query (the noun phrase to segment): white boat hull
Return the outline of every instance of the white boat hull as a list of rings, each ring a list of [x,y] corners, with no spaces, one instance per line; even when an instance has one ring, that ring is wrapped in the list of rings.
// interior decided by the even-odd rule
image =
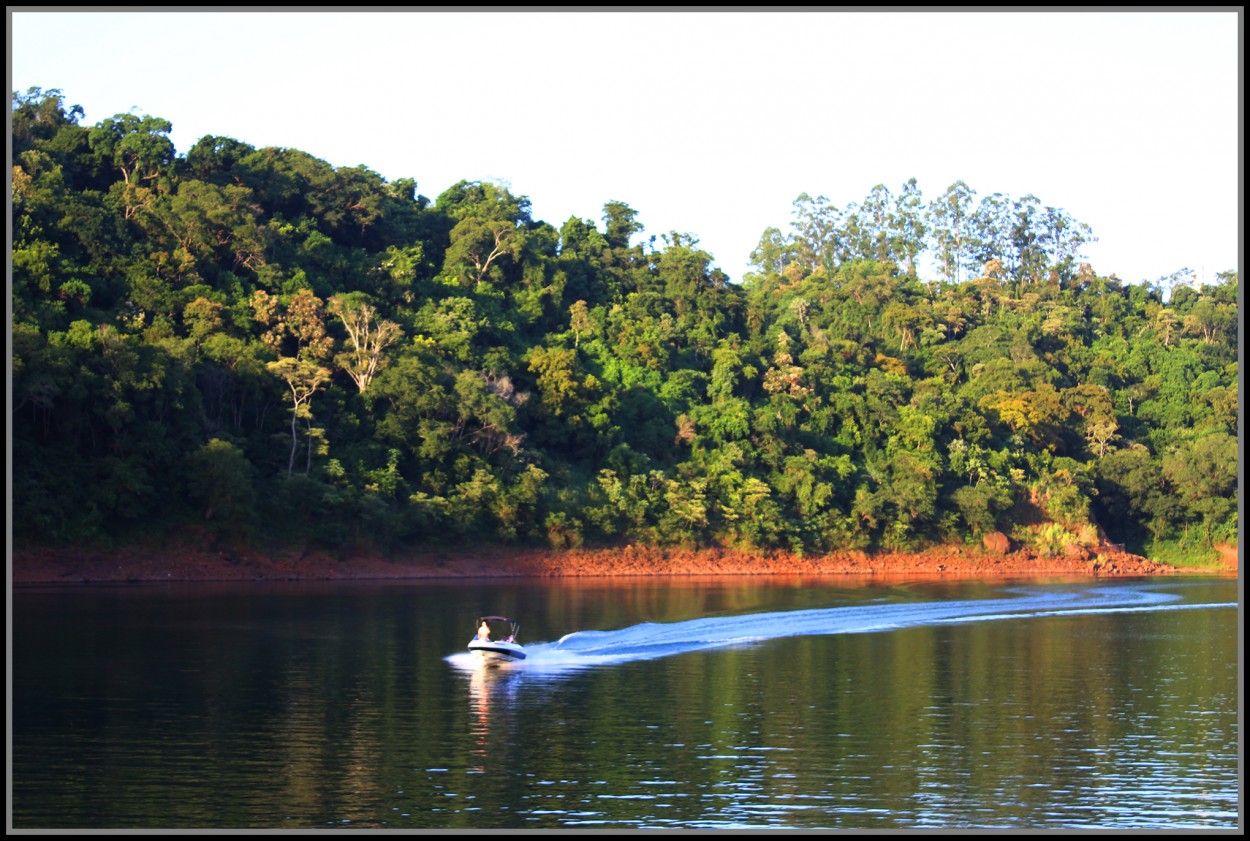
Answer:
[[[488,662],[514,662],[526,659],[526,651],[520,644],[497,641],[480,640],[474,639],[469,644],[469,649],[475,658]]]

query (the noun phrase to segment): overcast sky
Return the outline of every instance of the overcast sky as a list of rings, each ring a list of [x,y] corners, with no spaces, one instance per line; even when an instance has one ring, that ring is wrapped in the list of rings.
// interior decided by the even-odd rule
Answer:
[[[86,125],[131,109],[167,119],[179,154],[206,133],[304,150],[337,166],[364,164],[390,180],[411,176],[431,199],[460,179],[501,181],[532,199],[534,215],[559,227],[571,214],[600,223],[605,201],[622,200],[636,209],[647,233],[691,232],[734,279],[740,279],[765,227],[788,227],[794,199],[802,192],[826,196],[839,207],[862,200],[878,182],[895,192],[912,176],[930,200],[961,179],[980,194],[1032,195],[1090,225],[1100,240],[1085,251],[1098,273],[1149,281],[1187,266],[1213,282],[1216,271],[1239,268],[1240,159],[1239,14],[1228,6],[1221,12],[856,13],[442,12],[11,12],[11,89],[60,88],[69,103],[83,105]]]

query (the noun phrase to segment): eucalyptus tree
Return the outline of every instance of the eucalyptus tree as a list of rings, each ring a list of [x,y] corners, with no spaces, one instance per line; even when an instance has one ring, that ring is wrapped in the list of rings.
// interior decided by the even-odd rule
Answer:
[[[793,203],[793,219],[790,225],[794,233],[791,241],[794,257],[798,259],[808,274],[822,267],[827,273],[832,274],[841,258],[843,247],[840,229],[842,220],[842,212],[824,196],[814,198],[803,192]],[[782,238],[777,244],[785,243]]]
[[[977,193],[962,181],[956,181],[941,196],[930,203],[927,209],[928,228],[933,235],[940,273],[949,282],[958,282],[962,279],[962,270],[971,258],[973,201]]]
[[[751,264],[760,270],[765,277],[775,277],[781,274],[797,255],[796,242],[794,237],[785,234],[775,227],[769,227],[763,233],[757,246],[750,256]]]
[[[1043,242],[1052,267],[1061,283],[1068,283],[1080,274],[1080,260],[1084,246],[1098,241],[1090,226],[1074,218],[1064,209],[1047,206],[1044,210],[1043,231]]]
[[[860,252],[864,258],[882,262],[893,259],[891,230],[892,226],[893,198],[888,188],[883,184],[876,184],[859,206],[859,212],[863,221],[863,228]]]
[[[1015,280],[1037,284],[1043,280],[1048,264],[1046,249],[1045,219],[1040,200],[1031,193],[1011,203],[1011,223],[1008,234],[1011,250],[1011,264]]]
[[[977,269],[993,260],[999,260],[1009,277],[1014,277],[1015,265],[1012,259],[1014,255],[1011,238],[1011,231],[1014,220],[1010,198],[1000,192],[982,198],[971,218],[971,256],[974,261],[973,269]]]
[[[920,188],[914,177],[909,179],[895,197],[891,220],[891,243],[890,250],[896,260],[900,260],[907,275],[915,275],[917,270],[916,262],[920,254],[926,251],[926,242],[928,234],[927,214]]]

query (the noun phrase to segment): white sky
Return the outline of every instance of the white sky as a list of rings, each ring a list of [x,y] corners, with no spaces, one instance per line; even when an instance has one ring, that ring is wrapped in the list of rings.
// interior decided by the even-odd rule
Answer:
[[[632,12],[13,12],[10,19],[11,90],[61,88],[68,103],[84,106],[86,126],[130,109],[168,119],[180,155],[204,134],[226,135],[252,144],[297,147],[338,166],[364,164],[389,180],[410,176],[431,200],[459,179],[503,181],[532,200],[534,215],[559,227],[572,214],[601,224],[602,205],[611,199],[631,204],[648,234],[691,232],[736,281],[767,226],[787,229],[797,194],[825,195],[839,207],[861,201],[878,182],[896,192],[913,175],[929,201],[960,178],[981,194],[1031,194],[1089,224],[1100,241],[1085,250],[1096,271],[1131,281],[1156,278],[1187,266],[1213,282],[1216,271],[1240,268],[1240,6],[1215,12],[658,13]]]

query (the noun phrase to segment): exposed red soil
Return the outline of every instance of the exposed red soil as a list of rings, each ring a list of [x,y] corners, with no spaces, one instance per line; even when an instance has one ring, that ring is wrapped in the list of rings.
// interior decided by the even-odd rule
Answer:
[[[1218,545],[1213,548],[1219,553],[1220,561],[1226,568],[1235,571],[1239,570],[1239,547],[1236,545]]]
[[[636,545],[613,548],[561,550],[490,547],[453,549],[415,548],[385,556],[371,553],[332,554],[319,551],[264,551],[247,547],[223,548],[186,535],[178,541],[103,551],[79,547],[18,547],[12,555],[11,582],[15,584],[141,581],[240,581],[512,577],[703,575],[867,575],[887,577],[910,575],[991,578],[1042,575],[1081,576],[1147,576],[1212,570],[1182,570],[1106,546],[1083,557],[1043,558],[1023,550],[1002,554],[964,546],[933,549],[913,554],[842,552],[815,557],[778,552],[756,554],[724,549],[660,549]],[[1232,550],[1232,569],[1237,569],[1237,552]]]

